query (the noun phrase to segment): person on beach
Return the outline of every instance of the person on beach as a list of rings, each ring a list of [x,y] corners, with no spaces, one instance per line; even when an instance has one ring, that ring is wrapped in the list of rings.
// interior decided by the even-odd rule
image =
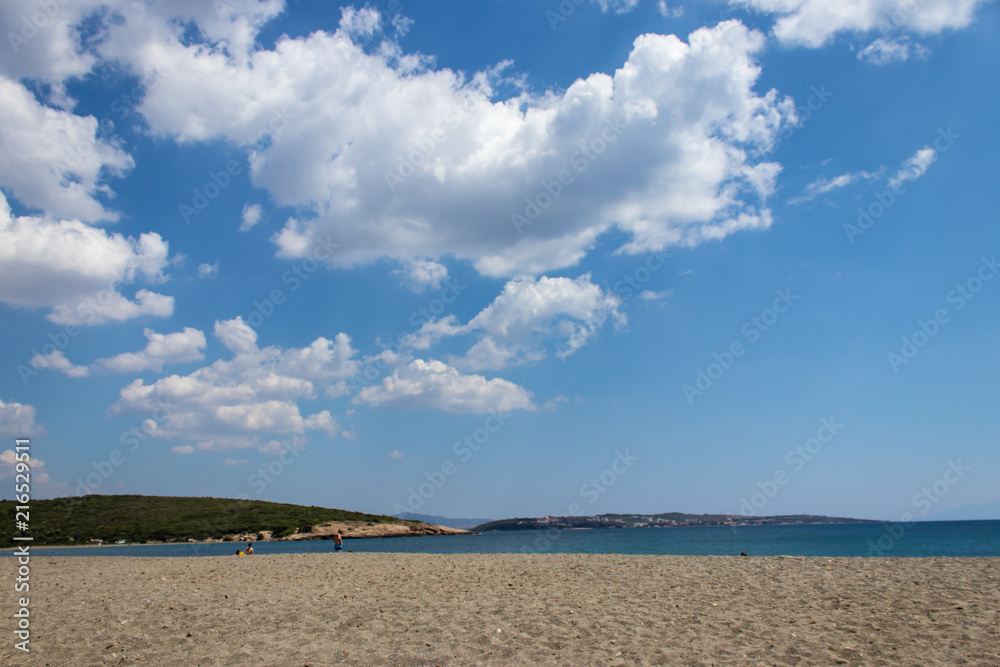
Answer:
[[[336,533],[332,534],[331,538],[334,543],[334,551],[342,551],[343,547],[342,534],[339,529]]]
[[[249,541],[247,547],[245,551],[246,555],[252,555],[254,554],[253,543]]]

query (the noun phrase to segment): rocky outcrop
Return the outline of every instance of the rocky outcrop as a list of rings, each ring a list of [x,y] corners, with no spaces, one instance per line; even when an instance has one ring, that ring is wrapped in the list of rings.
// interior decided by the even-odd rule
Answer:
[[[444,526],[409,521],[389,522],[338,521],[340,522],[328,522],[311,526],[307,531],[301,530],[293,534],[279,538],[273,538],[270,531],[262,531],[266,541],[274,540],[279,541],[310,540],[329,539],[332,534],[340,530],[344,538],[371,538],[474,534],[473,532]],[[258,541],[257,533],[226,536],[237,542]]]

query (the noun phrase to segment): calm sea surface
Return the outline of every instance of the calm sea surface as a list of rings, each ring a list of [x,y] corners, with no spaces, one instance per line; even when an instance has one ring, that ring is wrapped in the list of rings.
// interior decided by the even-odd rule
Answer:
[[[691,555],[738,555],[743,551],[749,556],[795,555],[799,556],[1000,557],[1000,521],[960,521],[956,522],[921,522],[905,526],[895,523],[733,527],[690,527],[496,532],[477,535],[363,539],[345,539],[345,551],[454,554],[469,553],[593,553]],[[243,545],[235,543],[183,544],[57,548],[31,547],[31,555],[176,557],[232,555]],[[322,540],[293,542],[260,542],[255,544],[256,554],[323,553],[334,551],[332,541]]]

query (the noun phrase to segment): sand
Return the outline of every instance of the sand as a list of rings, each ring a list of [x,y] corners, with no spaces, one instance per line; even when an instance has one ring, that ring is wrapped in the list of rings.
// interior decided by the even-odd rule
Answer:
[[[13,650],[13,634],[5,629],[0,664],[68,665],[481,665],[1000,665],[1000,559],[747,558],[596,555],[473,555],[366,554],[348,553],[206,558],[33,557],[31,563],[31,656]],[[5,609],[14,610],[13,586],[6,586]],[[14,559],[5,559],[4,571],[13,582]]]

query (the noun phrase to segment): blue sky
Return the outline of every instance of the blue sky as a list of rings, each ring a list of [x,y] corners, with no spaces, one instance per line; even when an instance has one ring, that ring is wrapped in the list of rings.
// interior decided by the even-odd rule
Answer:
[[[1000,240],[993,203],[1000,140],[995,128],[998,5],[978,0],[904,2],[579,0],[348,4],[309,2],[88,2],[5,2],[0,15],[0,351],[2,355],[0,476],[13,486],[13,439],[31,437],[35,496],[120,493],[254,498],[371,511],[490,517],[641,512],[809,513],[884,519],[1000,518],[995,418]]]

